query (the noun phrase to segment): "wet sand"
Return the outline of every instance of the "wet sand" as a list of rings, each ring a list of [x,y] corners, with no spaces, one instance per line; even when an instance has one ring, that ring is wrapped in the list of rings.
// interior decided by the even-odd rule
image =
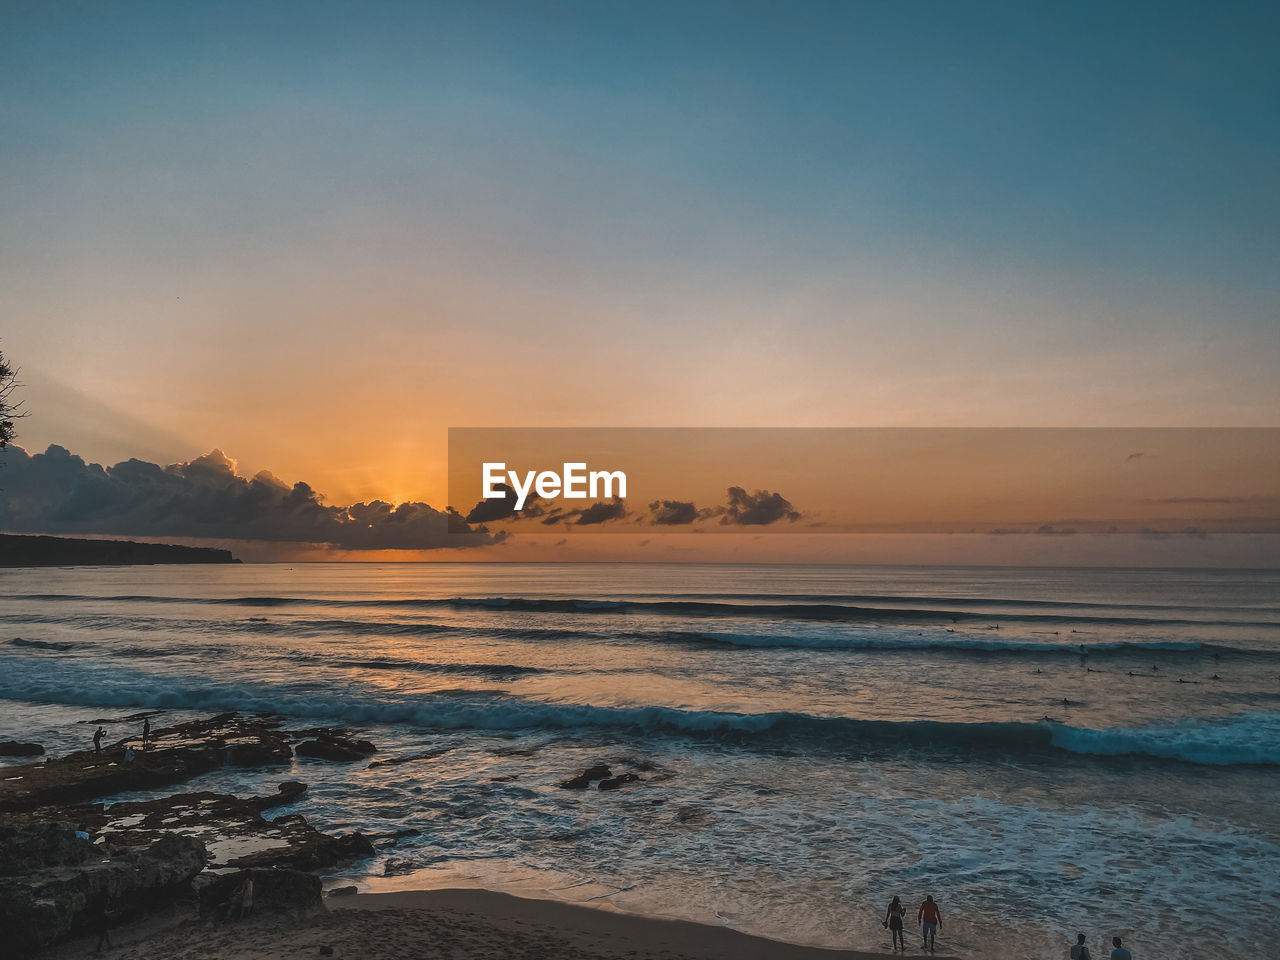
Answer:
[[[882,960],[890,954],[852,950],[831,950],[780,943],[714,926],[636,916],[550,901],[525,899],[482,890],[432,890],[330,897],[324,914],[298,920],[264,916],[217,926],[177,921],[118,929],[113,935],[115,946],[106,956],[120,960],[297,960],[304,957],[331,956],[340,960],[426,960],[440,957],[455,960],[540,960],[544,958],[594,960]],[[81,939],[41,954],[47,960],[83,959],[94,943]],[[907,956],[920,956],[918,950],[909,949]]]

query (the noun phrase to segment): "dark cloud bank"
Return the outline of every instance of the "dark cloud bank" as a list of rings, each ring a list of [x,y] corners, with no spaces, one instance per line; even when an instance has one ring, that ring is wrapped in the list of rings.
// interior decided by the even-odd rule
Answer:
[[[721,526],[765,526],[780,521],[795,522],[803,516],[779,493],[762,490],[751,493],[742,487],[734,486],[727,489],[727,503],[701,509],[693,501],[655,500],[649,504],[647,513],[631,514],[619,497],[578,509],[548,506],[534,500],[517,513],[515,508],[516,496],[509,486],[499,485],[505,497],[478,501],[464,519],[469,523],[492,522],[509,518],[538,519],[546,527],[561,524],[579,526],[599,525],[631,518],[634,523],[663,527],[686,526],[716,518]]]
[[[802,516],[786,498],[776,492],[761,490],[751,493],[741,486],[728,487],[726,504],[708,508],[698,508],[695,503],[688,501],[658,500],[649,504],[649,519],[654,525],[665,526],[689,525],[702,520],[717,518],[720,525],[758,526],[772,524],[779,521],[795,522]]]
[[[506,534],[491,534],[485,526],[470,524],[451,508],[441,511],[419,501],[394,505],[380,500],[343,506],[327,505],[306,482],[289,485],[265,471],[249,479],[235,473],[235,464],[218,450],[189,462],[164,466],[133,459],[108,467],[87,463],[61,446],[51,445],[45,453],[30,455],[19,446],[8,449],[0,475],[0,529],[16,532],[251,540],[329,544],[340,549],[427,549],[480,546],[501,542]]]

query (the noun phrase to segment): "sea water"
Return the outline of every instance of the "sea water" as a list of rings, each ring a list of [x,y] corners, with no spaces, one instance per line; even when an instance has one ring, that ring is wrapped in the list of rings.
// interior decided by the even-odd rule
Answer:
[[[89,745],[93,721],[151,708],[168,711],[155,725],[225,710],[280,712],[296,725],[346,724],[378,744],[380,757],[433,755],[392,767],[296,760],[292,769],[226,770],[199,779],[198,788],[267,793],[286,778],[312,784],[302,801],[269,814],[301,813],[320,828],[390,834],[375,858],[344,869],[370,888],[475,885],[647,914],[687,918],[797,942],[889,948],[880,919],[893,894],[909,904],[908,941],[917,950],[913,907],[928,893],[942,904],[945,950],[967,957],[1058,958],[1079,931],[1099,946],[1119,933],[1138,957],[1277,957],[1271,917],[1280,889],[1280,571],[1246,571],[692,565],[318,564],[9,570],[0,574],[0,737],[42,741],[52,754]],[[598,761],[642,778],[615,792],[561,790],[558,783]],[[110,740],[135,733],[130,724],[113,724]]]

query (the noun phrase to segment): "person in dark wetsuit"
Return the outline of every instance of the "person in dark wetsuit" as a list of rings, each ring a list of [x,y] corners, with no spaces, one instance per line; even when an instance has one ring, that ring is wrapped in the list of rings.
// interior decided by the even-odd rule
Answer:
[[[94,749],[95,753],[101,753],[101,743],[106,731],[101,727],[100,725],[93,736]]]

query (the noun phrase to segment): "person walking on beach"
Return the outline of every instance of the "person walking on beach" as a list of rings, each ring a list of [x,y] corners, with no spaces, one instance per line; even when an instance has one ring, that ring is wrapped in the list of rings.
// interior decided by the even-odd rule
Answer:
[[[1070,960],[1092,960],[1091,954],[1086,945],[1086,936],[1082,933],[1077,935],[1077,943],[1070,948]]]
[[[142,733],[142,749],[144,750],[148,749],[151,742],[150,733],[151,735],[151,724],[149,718],[144,718],[144,721]]]
[[[1112,939],[1113,949],[1110,956],[1111,960],[1132,960],[1132,956],[1130,951],[1122,946],[1122,939],[1117,936]]]
[[[246,872],[243,880],[238,890],[228,902],[224,919],[229,920],[234,916],[241,918],[249,916],[252,911],[253,903],[253,881],[251,875]]]
[[[106,731],[101,727],[100,725],[93,736],[94,749],[95,753],[101,753],[101,743]]]
[[[94,952],[101,953],[105,944],[109,950],[112,946],[109,930],[110,922],[108,911],[108,898],[106,894],[101,894],[90,903],[88,910],[90,928],[98,933],[98,937]]]
[[[942,924],[939,908],[932,895],[928,895],[919,907],[917,920],[922,926],[923,946],[932,952],[936,952],[936,935]]]
[[[905,952],[904,918],[905,912],[898,896],[894,896],[887,909],[883,925],[891,931],[894,952],[900,947]]]

